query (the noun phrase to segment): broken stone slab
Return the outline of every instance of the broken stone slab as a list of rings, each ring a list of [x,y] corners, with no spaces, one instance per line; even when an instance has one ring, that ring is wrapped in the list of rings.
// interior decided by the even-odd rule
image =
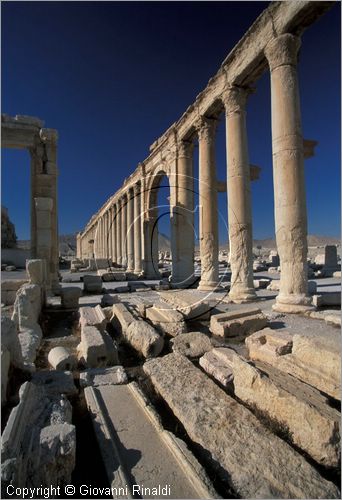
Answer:
[[[245,307],[232,312],[228,312],[212,315],[210,321],[210,331],[215,335],[226,337],[238,337],[245,336],[266,327],[267,323],[267,319],[266,317],[259,308],[251,307]]]
[[[211,339],[206,335],[202,333],[198,332],[191,332],[183,334],[171,339],[170,343],[172,347],[173,352],[176,352],[190,358],[196,358],[201,356],[212,349]]]
[[[79,299],[82,294],[82,290],[78,287],[63,287],[60,292],[61,298],[61,304],[63,308],[68,309],[77,309],[79,305]]]
[[[211,310],[211,307],[206,300],[203,299],[203,295],[199,295],[191,291],[174,290],[167,292],[159,292],[161,299],[172,306],[176,310],[182,314],[186,320],[202,320],[209,319]]]
[[[236,396],[250,406],[255,407],[277,424],[288,431],[291,441],[300,448],[306,452],[319,463],[327,467],[337,467],[339,462],[340,450],[339,432],[340,428],[340,413],[335,409],[329,406],[326,398],[322,396],[320,392],[292,377],[264,364],[253,366],[236,354],[232,357],[232,366],[234,374],[234,391]]]
[[[183,425],[190,439],[205,450],[207,458],[220,465],[218,471],[231,485],[241,498],[339,498],[339,490],[334,484],[326,480],[297,452],[286,443],[272,433],[247,409],[229,396],[184,356],[175,353],[147,361],[144,365],[144,371],[150,378],[157,391]]]
[[[159,334],[155,328],[154,328],[144,320],[133,320],[126,329],[122,331],[123,336],[135,350],[142,354],[146,358],[158,356],[162,350],[164,345],[164,338]]]
[[[273,331],[268,328],[255,333],[246,339],[246,344],[249,351],[249,356],[252,360],[266,362],[312,386],[334,398],[340,400],[341,396],[341,375],[340,340],[338,335],[320,338],[315,336],[299,335],[300,334],[291,335],[285,330],[279,330]]]
[[[199,363],[202,368],[210,375],[223,385],[224,387],[228,387],[233,380],[233,372],[231,366],[227,364],[225,360],[224,360],[215,352],[219,349],[213,349],[207,352],[199,359]]]
[[[81,341],[77,348],[78,356],[81,361],[89,368],[105,367],[111,364],[117,364],[118,360],[117,355],[117,346],[107,333],[108,332],[101,332],[94,326],[87,325],[82,327],[81,334]]]
[[[95,387],[105,385],[109,385],[126,384],[128,380],[125,370],[122,366],[114,366],[109,368],[105,368],[89,369],[80,373],[80,385],[82,388],[90,386]]]
[[[61,346],[52,348],[48,355],[48,361],[55,370],[68,371],[72,370],[76,368],[77,362],[75,358],[68,350]]]
[[[37,386],[44,391],[49,394],[64,394],[67,396],[74,396],[78,394],[78,391],[75,385],[72,373],[68,371],[64,372],[60,371],[40,371],[33,374],[31,379],[31,383]]]
[[[122,333],[128,328],[128,327],[135,319],[131,312],[127,308],[123,303],[120,302],[113,305],[112,310],[113,315],[111,321],[112,325]]]
[[[20,400],[18,405],[12,409],[2,436],[1,459],[2,463],[1,468],[2,486],[3,492],[8,484],[13,484],[17,487],[27,487],[56,486],[70,483],[72,470],[75,464],[75,452],[76,448],[75,435],[75,428],[71,423],[72,410],[69,402],[63,396],[46,392],[42,386],[27,382],[20,387],[19,394]]]
[[[123,385],[92,387],[85,388],[85,398],[92,417],[95,432],[103,458],[109,481],[112,488],[125,487],[128,491],[124,498],[131,498],[137,494],[137,489],[133,490],[133,484],[143,486],[150,489],[153,498],[163,495],[175,498],[219,498],[204,470],[182,440],[177,438],[170,432],[163,429],[158,415],[154,409],[141,392],[134,382],[127,385]],[[132,453],[132,448],[137,452],[138,461]],[[169,494],[165,485],[170,488]],[[145,496],[141,491],[141,497]]]
[[[84,275],[83,277],[84,291],[85,293],[92,294],[98,294],[102,293],[103,284],[101,277],[92,275]]]
[[[17,332],[15,323],[9,318],[5,316],[1,316],[1,347],[7,349],[10,355],[10,361],[13,366],[20,368],[22,368],[23,364],[23,360],[20,342],[19,341],[19,337]]]
[[[17,324],[20,331],[29,328],[34,328],[38,321],[42,305],[42,295],[41,286],[34,284],[25,284],[17,291],[12,318],[12,320]]]
[[[328,306],[340,306],[341,304],[341,293],[339,292],[322,292],[321,294],[313,295],[312,299],[313,305],[317,307]]]
[[[145,318],[152,322],[154,327],[163,334],[169,335],[173,337],[187,332],[187,328],[184,320],[184,316],[176,310],[167,308],[162,306],[155,306],[151,307],[145,307]]]
[[[107,322],[106,316],[105,316],[100,305],[94,307],[88,306],[80,307],[79,312],[80,317],[79,322],[81,329],[85,326],[92,326],[96,327],[99,331],[104,332]]]

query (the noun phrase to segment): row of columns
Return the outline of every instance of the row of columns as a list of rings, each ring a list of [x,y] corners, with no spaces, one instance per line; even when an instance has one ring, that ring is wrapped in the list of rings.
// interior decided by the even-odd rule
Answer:
[[[300,40],[292,34],[283,34],[271,41],[266,47],[264,53],[269,65],[271,77],[272,140],[276,238],[281,264],[280,292],[274,309],[286,312],[300,311],[311,306],[307,291],[307,223],[304,178],[304,157],[296,64]],[[252,226],[250,172],[246,123],[246,105],[250,89],[232,85],[226,87],[221,97],[225,110],[226,132],[228,212],[231,274],[230,296],[235,303],[255,300],[255,293],[253,283]],[[218,252],[217,183],[215,159],[215,139],[217,119],[201,116],[196,124],[199,149],[199,186],[201,279],[198,287],[203,290],[211,290],[217,287],[219,279]],[[95,242],[95,255],[109,258],[129,271],[140,274],[143,270],[143,244],[141,186],[137,184],[126,191],[99,220]],[[177,286],[185,286],[194,280],[194,198],[193,143],[190,139],[177,142],[176,173],[176,198],[171,207],[172,254],[172,279]],[[147,223],[145,239],[149,236]]]

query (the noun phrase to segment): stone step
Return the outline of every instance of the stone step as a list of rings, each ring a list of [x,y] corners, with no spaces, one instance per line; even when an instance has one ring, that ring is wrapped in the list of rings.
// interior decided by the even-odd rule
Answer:
[[[273,434],[247,409],[229,396],[184,356],[175,354],[170,354],[161,358],[150,360],[144,364],[144,371],[149,375],[154,386],[183,425],[190,438],[210,454],[214,464],[220,464],[218,470],[241,498],[339,498],[339,490],[334,484],[326,480],[297,452],[289,445]]]
[[[140,498],[218,498],[217,494],[211,485],[203,469],[181,440],[177,439],[173,434],[163,429],[158,416],[139,390],[134,382],[127,385],[107,385],[96,387],[86,387],[85,394],[87,404],[93,419],[94,428],[98,440],[108,476],[115,498],[133,498],[133,494],[140,494]],[[138,486],[146,488],[139,491]]]

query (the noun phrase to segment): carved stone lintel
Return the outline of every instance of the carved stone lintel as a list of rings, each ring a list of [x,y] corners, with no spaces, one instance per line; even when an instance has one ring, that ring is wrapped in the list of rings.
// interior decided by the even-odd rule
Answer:
[[[194,145],[193,141],[189,141],[181,140],[178,144],[178,157],[184,157],[191,158],[193,154],[194,146]]]
[[[58,134],[57,130],[53,129],[46,128],[42,128],[39,133],[41,141],[44,143],[51,143],[56,144],[58,139]]]
[[[265,57],[267,58],[271,71],[280,66],[286,65],[290,65],[297,66],[298,53],[301,43],[300,37],[287,33],[282,35],[281,35],[269,42],[264,50]]]
[[[236,86],[232,86],[227,88],[226,88],[221,97],[223,103],[225,107],[226,113],[231,114],[237,113],[241,113],[245,112],[246,104],[248,97],[254,90],[249,88],[244,88]]]
[[[215,135],[218,123],[218,119],[208,118],[204,116],[201,116],[197,121],[195,124],[195,127],[197,131],[198,135],[198,139],[201,141],[210,142],[214,140]]]

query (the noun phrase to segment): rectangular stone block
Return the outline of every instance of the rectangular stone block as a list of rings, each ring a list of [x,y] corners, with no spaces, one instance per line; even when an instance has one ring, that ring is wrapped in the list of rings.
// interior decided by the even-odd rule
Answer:
[[[253,366],[236,354],[232,357],[232,365],[234,376],[234,392],[237,397],[252,407],[256,407],[265,414],[278,425],[287,430],[293,443],[306,452],[319,463],[327,467],[338,467],[340,452],[340,413],[335,409],[329,406],[327,400],[320,392],[291,376],[264,364]]]
[[[159,331],[164,334],[169,335],[173,337],[186,332],[187,328],[184,320],[184,316],[180,313],[178,311],[161,306],[154,306],[146,308],[145,312],[145,316],[155,327]]]
[[[102,288],[103,286],[101,277],[97,276],[89,275],[83,275],[84,292],[87,293],[97,294],[102,292]]]
[[[225,387],[227,387],[233,380],[233,372],[231,366],[224,360],[216,354],[218,349],[213,349],[202,356],[199,360],[200,365],[207,373],[213,377]]]
[[[313,295],[312,299],[313,305],[317,307],[328,306],[340,306],[341,304],[341,293],[339,292],[324,292],[324,293]]]
[[[113,305],[112,310],[113,314],[112,319],[111,321],[114,327],[118,328],[121,332],[127,330],[128,326],[136,319],[134,317],[124,304],[120,303],[118,303]]]
[[[80,385],[82,388],[90,386],[95,387],[105,385],[111,385],[124,384],[128,382],[127,376],[123,367],[121,366],[115,366],[107,368],[101,368],[89,369],[84,371],[80,373]]]
[[[104,331],[105,327],[106,327],[107,321],[105,314],[104,314],[100,305],[95,306],[97,307],[85,306],[79,308],[80,319],[79,322],[82,330],[84,326],[93,326],[100,330],[100,331]]]
[[[194,320],[198,319],[202,320],[209,319],[210,315],[211,307],[209,303],[205,300],[203,300],[203,296],[199,295],[194,292],[182,291],[181,290],[177,291],[173,290],[168,292],[159,292],[161,299],[170,305],[184,316],[186,320]]]
[[[154,386],[183,425],[190,438],[205,450],[214,462],[220,464],[220,472],[231,485],[240,498],[335,498],[340,496],[337,487],[323,478],[303,457],[282,440],[274,435],[248,410],[227,394],[182,355],[170,354],[163,357],[150,360],[144,364],[144,371],[149,375]]]
[[[104,367],[109,365],[118,363],[117,352],[116,346],[110,337],[106,332],[100,332],[96,327],[85,325],[81,331],[81,341],[77,348],[79,358],[90,368]]]
[[[279,330],[273,331],[267,328],[252,335],[245,340],[249,351],[249,356],[252,360],[266,362],[314,387],[336,399],[341,399],[341,354],[340,337],[338,333],[322,337],[303,335],[296,334],[292,336],[285,330]]]
[[[267,319],[259,308],[251,307],[243,308],[236,311],[228,312],[212,315],[210,321],[210,331],[215,335],[226,337],[238,337],[247,335],[263,328],[267,325]]]

